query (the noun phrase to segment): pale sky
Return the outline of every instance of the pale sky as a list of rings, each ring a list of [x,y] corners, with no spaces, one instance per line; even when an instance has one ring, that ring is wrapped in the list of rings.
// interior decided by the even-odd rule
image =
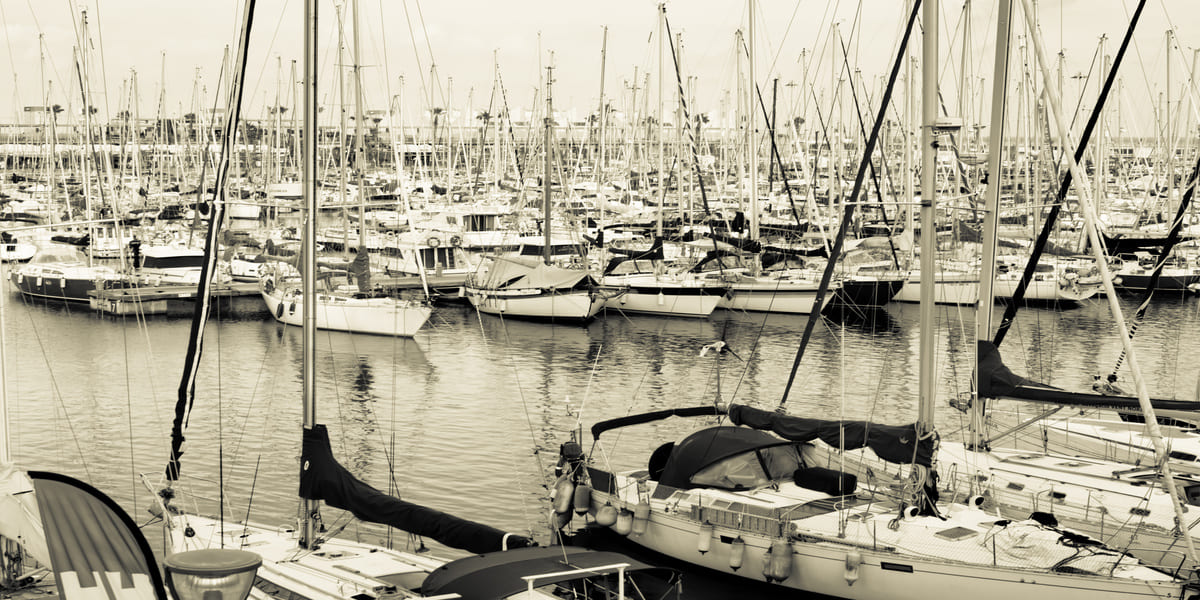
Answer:
[[[657,3],[653,0],[507,0],[360,0],[361,50],[367,109],[384,110],[404,79],[403,111],[408,124],[425,117],[432,88],[430,64],[437,63],[433,105],[464,115],[485,109],[493,89],[493,50],[511,109],[530,109],[543,65],[554,59],[554,106],[579,120],[597,108],[600,89],[602,27],[608,26],[605,94],[618,109],[627,109],[635,70],[641,88],[649,71],[651,93],[657,89]],[[212,106],[224,48],[235,46],[241,11],[240,0],[0,0],[0,23],[5,35],[0,50],[14,88],[0,97],[0,122],[31,121],[20,107],[37,104],[51,81],[50,103],[70,106],[76,114],[81,103],[73,62],[81,11],[87,9],[90,83],[102,119],[127,108],[127,81],[136,69],[138,85],[136,112],[145,119],[157,114],[165,58],[165,104],[168,117],[194,111],[193,106]],[[759,0],[756,4],[756,78],[768,96],[771,79],[780,78],[779,113],[797,115],[802,97],[824,96],[831,85],[831,63],[830,34],[833,22],[875,96],[891,63],[909,9],[899,0]],[[1191,112],[1190,104],[1179,104],[1200,38],[1200,3],[1195,0],[1150,0],[1139,26],[1134,46],[1123,67],[1122,115],[1129,130],[1147,128],[1166,88],[1168,55],[1171,59],[1172,106]],[[672,33],[682,35],[682,70],[695,78],[696,111],[719,115],[736,78],[734,51],[735,30],[749,31],[745,0],[671,0],[666,7]],[[1108,36],[1106,53],[1115,54],[1136,0],[1041,0],[1038,10],[1044,39],[1052,56],[1065,50],[1067,76],[1090,71],[1100,36]],[[292,60],[301,58],[303,0],[259,0],[247,70],[246,115],[261,119],[281,83],[286,98]],[[991,80],[997,2],[972,0],[968,81],[974,83],[972,113],[979,113],[991,91],[979,79]],[[942,91],[948,102],[956,102],[961,59],[963,2],[941,0]],[[321,1],[321,96],[335,101],[337,4]],[[675,72],[667,55],[664,68],[667,113],[674,109]],[[351,19],[348,1],[345,6],[346,64],[350,64]],[[1079,98],[1081,79],[1067,78],[1065,96]],[[1166,53],[1166,30],[1175,28],[1176,48]],[[1013,32],[1024,39],[1024,23],[1018,15]],[[914,37],[911,50],[919,55],[920,37]],[[1084,94],[1094,94],[1097,72]]]

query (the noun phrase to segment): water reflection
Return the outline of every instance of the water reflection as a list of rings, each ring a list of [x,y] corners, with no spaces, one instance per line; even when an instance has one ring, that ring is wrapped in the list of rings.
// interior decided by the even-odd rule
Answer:
[[[597,421],[637,412],[725,399],[774,409],[780,402],[808,316],[719,311],[707,319],[675,319],[633,315],[604,318],[582,327],[478,317],[469,307],[444,306],[414,340],[318,332],[318,420],[328,424],[336,457],[371,485],[496,525],[542,535],[546,476],[567,431],[585,430]],[[15,454],[24,465],[76,475],[112,493],[127,509],[143,511],[148,499],[134,480],[137,472],[162,473],[171,413],[187,343],[189,320],[100,317],[78,307],[23,302],[9,295],[7,367]],[[185,476],[204,478],[198,487],[214,498],[222,475],[232,513],[271,523],[287,523],[295,516],[301,412],[301,329],[266,320],[216,320],[209,326],[183,461]],[[918,306],[890,305],[881,310],[826,315],[818,322],[785,406],[789,412],[905,423],[915,418],[918,370]],[[1106,303],[1097,300],[1067,312],[1022,310],[1001,350],[1014,372],[1069,389],[1088,390],[1092,376],[1111,370],[1121,349]],[[1198,380],[1193,357],[1200,355],[1200,318],[1195,297],[1155,300],[1134,341],[1153,396],[1192,397]],[[968,386],[973,369],[974,309],[958,307],[937,308],[938,425],[946,431],[957,426],[957,416],[944,402]],[[681,436],[699,423],[680,419],[647,426],[614,439],[612,460],[642,464],[651,450],[645,443]],[[699,353],[715,340],[727,342],[734,354]],[[1128,313],[1139,299],[1121,298]]]

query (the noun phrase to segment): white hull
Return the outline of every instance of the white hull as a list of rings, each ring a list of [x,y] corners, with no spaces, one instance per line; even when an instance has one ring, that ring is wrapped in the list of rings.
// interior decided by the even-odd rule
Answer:
[[[978,303],[978,275],[941,275],[935,280],[934,293],[935,303],[940,304],[969,305]],[[920,303],[920,273],[913,273],[893,299],[896,302]]]
[[[237,202],[229,202],[226,207],[228,218],[235,219],[258,219],[260,215],[261,207],[255,204],[249,204]]]
[[[1081,302],[1094,296],[1101,291],[1101,284],[1097,282],[1080,283],[1052,276],[1035,275],[1035,279],[1029,282],[1024,298],[1026,302]],[[978,277],[951,275],[935,281],[935,303],[962,305],[978,303]],[[893,300],[901,302],[919,303],[920,299],[920,275],[913,275],[902,287]],[[998,277],[993,284],[993,294],[997,299],[1013,298],[1020,278],[1019,272],[1015,277]]]
[[[317,293],[316,325],[318,329],[401,337],[413,337],[431,316],[432,309],[428,305],[392,298],[359,298]],[[276,288],[269,291],[262,289],[262,296],[268,308],[278,321],[289,325],[302,326],[303,306],[298,287],[294,293]]]
[[[1039,280],[1035,274],[1035,280],[1031,281],[1025,293],[1025,301],[1048,302],[1081,302],[1097,295],[1102,289],[1102,285],[1099,281],[1083,283],[1055,277]],[[996,298],[1012,298],[1015,293],[1020,276],[1014,279],[1006,278],[997,278],[993,285],[994,294]]]
[[[559,320],[583,322],[591,319],[605,306],[606,297],[587,290],[570,290],[563,292],[539,289],[523,290],[489,290],[466,286],[462,291],[474,307],[482,313],[502,316],[555,321]]]
[[[666,316],[694,317],[705,318],[714,311],[727,292],[727,288],[708,285],[698,279],[680,282],[660,279],[652,275],[636,275],[632,276],[607,276],[602,279],[603,286],[617,293],[605,303],[605,310]]]
[[[813,312],[819,286],[815,283],[806,281],[796,282],[786,280],[756,279],[745,278],[730,285],[730,292],[720,300],[717,306],[729,310],[782,313],[809,314]],[[836,291],[831,289],[826,294],[821,309],[832,299]]]
[[[848,521],[837,510],[806,517],[806,505],[793,505],[787,513],[798,520],[782,525],[767,508],[761,515],[733,512],[735,506],[749,507],[752,501],[735,505],[704,503],[702,510],[682,490],[662,498],[653,498],[644,533],[630,533],[629,540],[650,549],[709,569],[762,582],[772,542],[779,540],[779,526],[786,525],[792,554],[789,578],[775,583],[776,587],[852,599],[927,600],[934,598],[969,598],[973,600],[1082,600],[1148,598],[1179,598],[1182,585],[1143,567],[1131,567],[1153,579],[1130,579],[1061,572],[1020,566],[1022,559],[1008,556],[985,543],[983,536],[998,517],[960,505],[944,521],[935,517],[918,517],[893,521],[896,512],[866,505],[850,508]],[[593,490],[591,515],[606,503],[625,508],[635,505],[638,495],[635,479],[617,476],[615,483],[622,492],[616,497]],[[714,528],[707,553],[698,552],[701,521],[694,517],[702,512]],[[745,544],[742,565],[737,569],[730,568],[733,541],[740,538]],[[748,495],[771,503],[779,493],[768,488]],[[969,531],[969,537],[940,537],[938,532]],[[857,569],[847,566],[857,561]]]

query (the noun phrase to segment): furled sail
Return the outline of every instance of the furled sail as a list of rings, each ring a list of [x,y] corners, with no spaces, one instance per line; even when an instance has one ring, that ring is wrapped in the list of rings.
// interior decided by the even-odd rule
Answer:
[[[356,478],[337,462],[332,453],[327,430],[324,425],[317,425],[310,429],[305,429],[303,434],[302,467],[300,479],[300,496],[307,499],[320,500],[331,506],[349,511],[359,519],[391,526],[413,534],[428,537],[448,546],[478,554],[487,552],[535,545],[534,540],[398,499],[379,491]]]
[[[819,439],[832,447],[850,450],[868,447],[884,460],[899,464],[916,464],[930,468],[934,451],[934,440],[931,436],[918,440],[915,424],[899,426],[860,421],[829,420],[799,417],[758,409],[743,405],[731,404],[728,409],[731,423],[771,432],[787,440],[805,442]]]
[[[1012,399],[1075,406],[1121,409],[1141,412],[1137,397],[1073,392],[1034,381],[1015,374],[1003,363],[999,350],[992,342],[980,339],[977,343],[979,378],[979,397],[985,398]],[[1200,411],[1200,403],[1192,401],[1160,399],[1150,399],[1156,410]]]

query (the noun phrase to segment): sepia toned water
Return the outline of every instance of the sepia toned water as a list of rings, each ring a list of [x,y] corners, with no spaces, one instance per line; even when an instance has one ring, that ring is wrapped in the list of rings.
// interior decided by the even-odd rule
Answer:
[[[707,403],[716,398],[770,408],[779,404],[807,317],[719,311],[701,320],[609,314],[584,327],[504,320],[458,305],[438,306],[428,325],[414,340],[318,332],[318,419],[329,426],[335,455],[353,472],[374,486],[451,513],[548,540],[546,493],[561,441],[597,421],[637,412]],[[170,425],[189,335],[189,318],[102,316],[84,307],[24,300],[11,292],[4,295],[5,367],[13,452],[22,468],[62,472],[83,479],[111,495],[140,522],[150,521],[151,493],[141,483],[142,473],[159,485],[168,454]],[[234,518],[284,525],[295,519],[301,412],[301,331],[263,315],[250,317],[215,316],[208,329],[182,461],[183,487],[204,498],[193,509],[215,514],[223,481],[225,510]],[[793,414],[906,423],[915,419],[918,384],[918,305],[891,304],[882,310],[821,321],[801,363],[786,407]],[[1019,374],[1073,390],[1089,390],[1092,376],[1110,371],[1121,349],[1107,303],[1101,298],[1074,309],[1025,308],[1001,349],[1009,366]],[[1157,298],[1135,339],[1141,365],[1153,396],[1195,399],[1200,378],[1200,304],[1195,295]],[[965,424],[947,400],[970,389],[975,311],[969,307],[937,307],[938,422],[944,437]],[[643,465],[653,447],[697,428],[703,421],[677,419],[606,433],[604,459],[621,468]],[[389,544],[384,528],[352,523],[341,535]],[[723,338],[734,353],[700,355],[703,346]],[[346,522],[340,511],[325,509],[324,518],[331,527]],[[394,534],[389,542],[402,546],[410,541]],[[1130,310],[1137,298],[1124,297],[1121,302]],[[584,450],[592,451],[590,434],[584,436]]]

